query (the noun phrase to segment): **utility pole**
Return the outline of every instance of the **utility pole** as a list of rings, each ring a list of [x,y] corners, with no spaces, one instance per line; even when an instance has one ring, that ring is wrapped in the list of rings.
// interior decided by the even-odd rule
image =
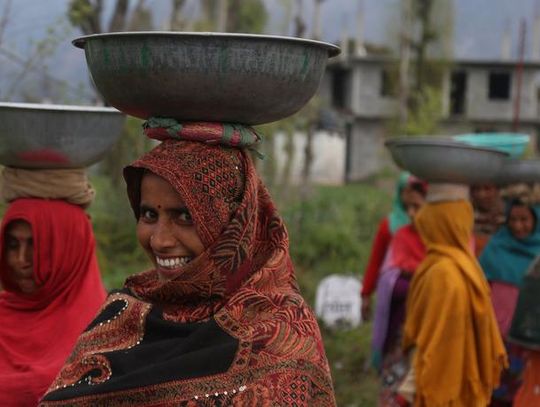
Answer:
[[[516,75],[516,90],[514,102],[514,114],[513,123],[512,127],[513,131],[517,131],[519,126],[520,118],[520,111],[521,93],[522,83],[523,69],[525,50],[526,26],[526,22],[524,18],[522,18],[520,26],[519,51],[518,62],[515,69]]]
[[[401,22],[400,43],[399,81],[399,120],[402,125],[406,123],[408,118],[408,107],[409,91],[410,87],[409,82],[409,70],[411,54],[411,44],[412,6],[412,0],[402,0]]]

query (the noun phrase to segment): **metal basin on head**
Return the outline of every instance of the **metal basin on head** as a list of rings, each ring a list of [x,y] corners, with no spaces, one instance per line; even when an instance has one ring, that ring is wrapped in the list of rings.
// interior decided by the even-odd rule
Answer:
[[[85,50],[86,61],[96,87],[108,103],[127,114],[144,119],[154,116],[175,118],[180,121],[209,121],[234,122],[253,125],[271,122],[288,117],[302,108],[316,92],[325,69],[328,58],[339,54],[339,47],[323,42],[287,37],[217,33],[155,32],[123,32],[91,35],[78,38],[73,41],[74,45]]]
[[[402,168],[423,179],[430,182],[456,183],[463,184],[477,184],[493,182],[500,173],[507,154],[503,152],[484,148],[470,146],[447,138],[429,137],[404,137],[390,140],[385,143],[397,165]]]
[[[500,173],[497,179],[497,184],[502,185],[506,185],[518,183],[535,183],[540,182],[540,160],[536,159],[525,160],[519,159],[514,159],[510,160],[505,160]]]
[[[0,165],[22,168],[79,168],[88,166],[100,160],[120,137],[125,116],[115,109],[111,108],[41,104],[13,103],[0,103]]]

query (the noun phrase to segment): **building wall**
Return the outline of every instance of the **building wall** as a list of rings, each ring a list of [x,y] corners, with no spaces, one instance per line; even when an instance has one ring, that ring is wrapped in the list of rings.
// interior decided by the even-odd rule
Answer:
[[[346,154],[344,137],[336,134],[323,131],[319,131],[315,133],[313,140],[313,159],[311,171],[311,180],[313,183],[326,185],[339,185],[344,183],[345,177],[345,158]],[[294,185],[299,185],[302,181],[302,171],[305,156],[304,151],[307,139],[305,133],[296,133],[293,135],[294,149],[292,157],[291,170],[289,182]],[[284,153],[287,140],[285,134],[277,134],[275,139],[274,152],[271,157],[266,158],[275,160],[277,168],[277,174],[278,180],[282,178],[284,169],[286,164],[286,160],[291,159]]]
[[[490,70],[483,70],[470,68],[466,70],[468,74],[467,83],[467,107],[465,116],[472,120],[476,119],[491,120],[505,120],[512,121],[514,114],[514,100],[517,94],[517,78],[512,71],[511,90],[510,98],[507,100],[495,100],[489,99],[489,76]],[[534,75],[529,71],[524,71],[522,79],[522,83],[520,103],[520,117],[523,119],[534,120],[537,112],[534,78]]]
[[[347,182],[357,182],[376,174],[384,168],[391,164],[388,155],[385,150],[384,144],[385,136],[385,125],[383,121],[371,121],[357,120],[351,125],[348,137],[348,145],[347,150],[348,158],[348,170],[346,176]]]
[[[382,66],[374,64],[368,64],[364,65],[357,65],[353,72],[351,89],[352,91],[351,109],[353,114],[363,116],[381,116],[379,115],[392,116],[398,112],[398,100],[394,97],[385,97],[381,96],[382,80]]]

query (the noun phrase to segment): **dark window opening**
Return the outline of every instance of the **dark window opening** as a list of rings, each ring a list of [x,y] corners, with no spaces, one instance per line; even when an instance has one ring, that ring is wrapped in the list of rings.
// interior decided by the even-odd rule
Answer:
[[[489,99],[502,100],[507,100],[510,98],[511,80],[511,74],[507,72],[490,72],[489,77]]]
[[[348,84],[348,71],[343,69],[336,69],[333,71],[332,82],[332,103],[334,107],[339,108],[346,108],[346,99]]]
[[[381,72],[380,95],[384,97],[397,97],[397,87],[394,79],[389,71],[384,68]]]
[[[501,130],[494,127],[488,126],[479,126],[474,128],[473,133],[491,133],[500,132]]]
[[[461,115],[465,113],[466,90],[467,86],[467,77],[466,72],[462,71],[456,71],[451,73],[450,107],[450,115]]]

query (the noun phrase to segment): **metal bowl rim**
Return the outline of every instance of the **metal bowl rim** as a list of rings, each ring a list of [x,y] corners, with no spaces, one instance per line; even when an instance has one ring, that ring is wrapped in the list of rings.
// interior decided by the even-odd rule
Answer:
[[[510,155],[505,152],[493,149],[482,147],[473,146],[465,143],[456,141],[454,142],[446,140],[428,140],[424,139],[416,140],[411,140],[398,139],[394,140],[389,140],[385,141],[385,145],[390,148],[394,146],[407,146],[420,147],[427,146],[448,147],[462,149],[471,151],[486,152],[503,157],[507,157]]]
[[[536,158],[532,159],[511,159],[505,160],[504,166],[507,167],[507,166],[524,165],[540,165],[540,160],[539,158]]]
[[[229,39],[239,38],[242,39],[267,40],[272,40],[290,42],[326,48],[330,58],[337,56],[341,53],[341,49],[336,45],[327,42],[288,36],[265,35],[238,33],[204,32],[185,32],[163,31],[127,31],[125,32],[114,32],[94,34],[78,37],[72,40],[72,44],[76,47],[83,49],[88,40],[96,38],[121,37],[124,36],[128,37],[141,36],[166,37],[166,36],[175,37],[183,37],[206,38],[215,37]]]
[[[8,108],[18,110],[37,111],[60,111],[90,113],[95,113],[118,114],[123,115],[123,113],[115,108],[109,107],[92,106],[74,105],[50,104],[29,103],[7,102],[0,102],[0,110]]]

